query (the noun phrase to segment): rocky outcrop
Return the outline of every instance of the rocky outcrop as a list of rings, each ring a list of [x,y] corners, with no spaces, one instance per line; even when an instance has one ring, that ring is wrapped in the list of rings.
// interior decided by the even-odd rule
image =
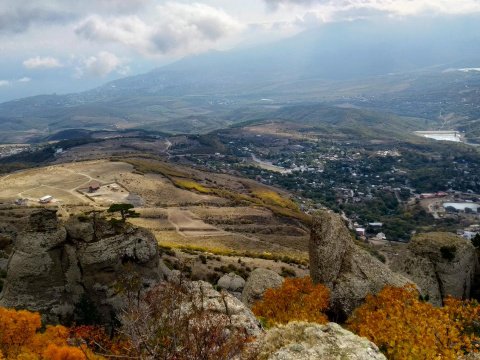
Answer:
[[[310,273],[314,283],[324,283],[330,290],[331,301],[330,309],[338,320],[344,320],[350,316],[354,310],[364,302],[367,294],[375,294],[382,290],[384,285],[402,286],[412,281],[401,275],[394,272],[363,249],[354,244],[350,233],[341,217],[331,212],[325,211],[319,211],[314,215],[309,245],[310,263]]]
[[[148,230],[128,225],[121,228],[115,228],[103,220],[71,217],[65,226],[59,225],[56,215],[56,211],[43,209],[32,213],[19,229],[7,267],[7,276],[3,290],[0,296],[0,306],[11,308],[23,308],[41,313],[49,323],[68,319],[81,295],[85,293],[95,302],[101,314],[108,318],[111,311],[124,306],[113,286],[117,278],[129,272],[139,273],[143,283],[142,287],[145,291],[160,282],[164,276],[159,259],[157,242],[153,234]]]
[[[242,292],[245,285],[245,281],[242,277],[238,275],[233,273],[223,275],[218,281],[216,285],[220,288],[225,290],[238,299],[241,300]]]
[[[384,360],[386,359],[375,344],[344,329],[339,325],[335,323],[330,323],[325,325],[321,325],[314,323],[296,322],[292,322],[287,325],[274,328],[269,331],[261,342],[258,359],[281,360],[314,360],[318,359],[327,360],[347,359],[352,360]]]
[[[279,275],[275,272],[271,270],[258,268],[253,271],[248,278],[245,284],[242,294],[242,301],[249,309],[253,306],[255,302],[259,301],[263,301],[263,296],[266,291],[270,288],[278,289],[284,282],[284,278]]]
[[[256,337],[263,333],[261,325],[250,310],[240,301],[226,291],[219,292],[214,290],[212,285],[203,281],[194,281],[184,284],[187,288],[198,308],[206,309],[213,314],[220,314],[228,316],[231,324],[249,336]]]
[[[429,297],[429,301],[434,305],[441,306],[442,300],[449,295],[466,299],[470,298],[475,272],[478,266],[476,253],[471,241],[455,235],[446,233],[426,233],[415,236],[409,243],[405,251],[401,253],[392,263],[391,268],[413,280],[422,290],[422,294]]]

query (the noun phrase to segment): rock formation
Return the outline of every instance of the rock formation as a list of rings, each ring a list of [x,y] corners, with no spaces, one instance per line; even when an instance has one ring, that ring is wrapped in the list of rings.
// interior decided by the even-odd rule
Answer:
[[[47,321],[51,323],[67,319],[72,314],[75,304],[84,292],[96,303],[100,313],[107,318],[111,311],[123,306],[112,284],[122,275],[130,271],[140,274],[145,290],[160,282],[164,275],[159,259],[157,242],[153,234],[148,230],[128,225],[121,229],[110,226],[106,221],[71,217],[65,226],[59,225],[56,215],[56,210],[35,210],[27,219],[20,221],[17,234],[7,267],[7,276],[3,290],[0,296],[0,306],[11,308],[23,308],[41,313]]]
[[[391,268],[413,280],[422,290],[422,295],[429,295],[429,300],[433,305],[442,306],[442,300],[449,295],[466,299],[470,298],[474,275],[478,265],[475,249],[469,240],[452,234],[444,233],[426,233],[415,236],[409,243],[405,251],[398,256],[392,263]]]
[[[256,337],[263,333],[261,325],[250,310],[239,300],[225,291],[221,293],[214,290],[212,285],[203,281],[194,281],[192,282],[187,282],[185,285],[196,301],[201,303],[195,306],[208,309],[209,312],[227,315],[230,319],[231,324],[243,331],[249,336]]]
[[[375,294],[382,290],[384,285],[402,286],[412,281],[399,274],[395,273],[386,266],[363,249],[354,244],[350,233],[341,217],[331,212],[325,211],[319,211],[314,215],[309,245],[310,263],[310,273],[314,283],[324,283],[331,291],[331,298],[330,309],[339,320],[344,320],[350,316],[353,311],[364,302],[367,294]]]
[[[386,359],[375,344],[344,329],[339,325],[335,323],[330,323],[325,325],[321,325],[314,323],[296,322],[292,322],[287,325],[271,329],[266,335],[262,342],[258,359],[281,360],[314,360],[318,359],[331,360],[343,359],[362,360],[384,360]]]
[[[284,282],[284,278],[279,275],[275,272],[271,270],[258,268],[253,271],[250,275],[245,284],[242,294],[242,301],[249,309],[253,306],[255,302],[259,301],[263,301],[263,296],[267,289],[271,287],[275,289],[279,288]]]
[[[238,299],[241,300],[242,294],[243,289],[245,285],[245,281],[242,277],[238,275],[233,273],[229,273],[222,276],[217,282],[217,286],[225,290]]]

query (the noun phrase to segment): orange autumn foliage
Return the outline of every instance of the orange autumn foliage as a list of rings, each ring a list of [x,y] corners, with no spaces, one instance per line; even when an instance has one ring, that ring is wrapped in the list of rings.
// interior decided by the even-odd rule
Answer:
[[[17,311],[12,309],[8,310],[0,307],[0,359],[35,360],[87,360],[87,355],[89,360],[99,360],[104,358],[94,355],[90,350],[82,348],[68,346],[68,342],[70,330],[62,326],[53,326],[47,325],[43,333],[39,332],[41,325],[41,316],[37,313],[33,313],[23,310]]]
[[[330,300],[329,291],[323,284],[317,285],[313,284],[309,276],[302,278],[285,278],[283,285],[276,290],[272,288],[268,289],[264,295],[264,301],[255,303],[251,311],[257,316],[265,318],[271,326],[278,324],[286,324],[290,321],[300,321],[315,322],[321,324],[327,323],[328,319],[324,312],[328,309],[328,305]]]
[[[351,331],[374,342],[388,358],[397,360],[418,359],[426,360],[433,359],[457,359],[465,353],[478,352],[478,345],[473,345],[480,340],[474,333],[475,327],[478,322],[480,314],[480,307],[476,301],[463,301],[449,297],[444,300],[444,307],[440,308],[419,300],[415,286],[410,284],[402,288],[386,286],[377,296],[368,295],[365,303],[353,312],[353,316],[347,322]]]

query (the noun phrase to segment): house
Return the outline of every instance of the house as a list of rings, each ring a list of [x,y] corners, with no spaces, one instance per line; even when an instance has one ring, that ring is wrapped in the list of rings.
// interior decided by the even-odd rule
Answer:
[[[99,190],[100,186],[99,184],[93,184],[89,186],[89,191],[88,189],[89,193],[97,192],[95,191]]]
[[[467,238],[465,239],[471,240],[479,233],[477,232],[464,231],[462,235],[462,237]]]
[[[372,227],[382,227],[383,225],[383,223],[379,222],[375,222],[367,224]]]
[[[355,231],[358,236],[365,236],[365,234],[366,230],[363,228],[355,228]]]

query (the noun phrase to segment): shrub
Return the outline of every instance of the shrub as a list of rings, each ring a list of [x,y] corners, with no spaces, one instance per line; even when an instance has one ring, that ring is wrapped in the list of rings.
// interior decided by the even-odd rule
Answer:
[[[42,326],[40,315],[23,310],[17,311],[0,308],[0,353],[3,359],[25,359],[38,360],[42,359],[61,360],[71,359],[74,360],[99,360],[105,358],[95,355],[83,345],[76,347],[69,346],[68,340],[70,336],[70,330],[62,326],[53,326],[47,325],[44,331],[40,332]]]
[[[210,312],[202,306],[203,302],[201,298],[203,294],[189,291],[188,287],[173,283],[165,283],[149,293],[147,297],[141,301],[128,302],[133,305],[128,308],[121,317],[122,326],[119,331],[128,336],[132,345],[134,358],[145,359],[187,359],[198,360],[202,359],[217,360],[241,359],[247,344],[250,340],[243,332],[230,325],[230,320],[228,316],[222,314]]]
[[[453,246],[444,246],[440,248],[440,251],[443,258],[449,261],[453,260],[455,258],[456,248],[456,247],[452,245]]]
[[[264,301],[255,303],[251,311],[257,316],[265,318],[272,327],[276,324],[285,324],[291,321],[299,321],[316,322],[320,324],[328,323],[328,319],[324,312],[328,309],[328,305],[330,300],[329,291],[324,284],[314,285],[308,276],[304,278],[286,278],[282,286],[277,289],[269,288],[264,295]]]
[[[392,286],[385,286],[377,296],[367,294],[366,303],[353,312],[353,317],[347,321],[349,330],[375,343],[388,358],[396,360],[419,359],[431,360],[436,359],[461,359],[465,353],[473,352],[478,353],[478,343],[480,339],[475,331],[479,320],[480,307],[476,301],[463,301],[449,297],[444,300],[444,307],[438,308],[420,299],[415,286],[410,284],[400,288]]]
[[[283,267],[282,268],[281,276],[284,277],[295,277],[296,275],[295,271],[291,269]]]
[[[100,324],[101,320],[101,316],[92,300],[88,296],[87,294],[83,293],[80,298],[78,302],[74,306],[74,317],[76,325],[93,325]]]

